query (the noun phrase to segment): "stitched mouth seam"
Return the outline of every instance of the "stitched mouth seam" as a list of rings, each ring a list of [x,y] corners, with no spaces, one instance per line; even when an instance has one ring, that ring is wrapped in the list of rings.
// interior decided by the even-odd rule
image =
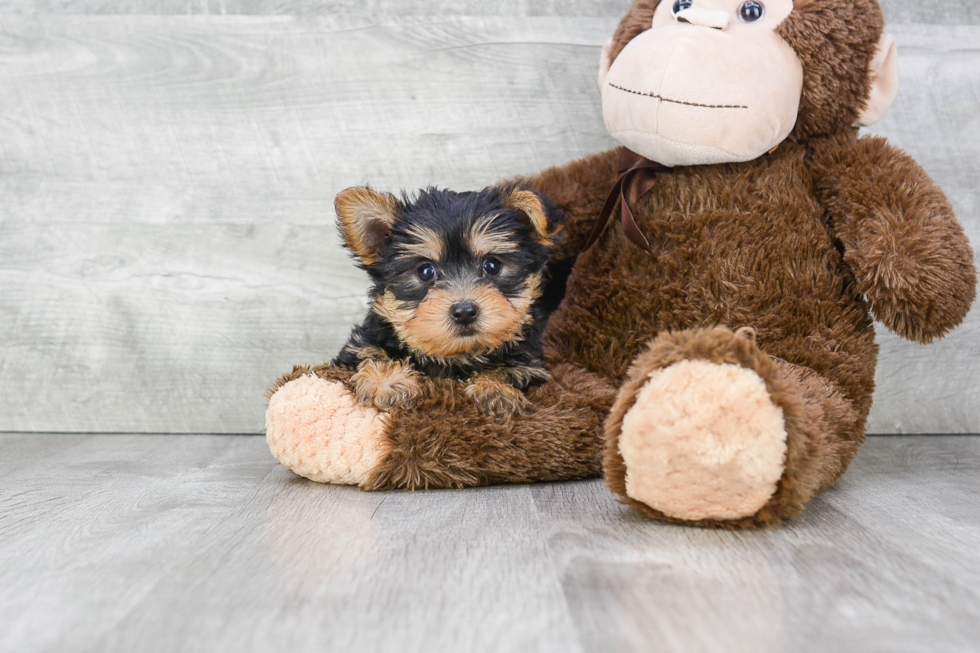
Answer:
[[[748,109],[749,107],[742,105],[712,105],[682,101],[663,97],[654,93],[644,93],[636,91],[610,83],[609,85],[614,88],[628,93],[651,98],[666,102],[682,105],[699,107],[704,108],[731,109]]]

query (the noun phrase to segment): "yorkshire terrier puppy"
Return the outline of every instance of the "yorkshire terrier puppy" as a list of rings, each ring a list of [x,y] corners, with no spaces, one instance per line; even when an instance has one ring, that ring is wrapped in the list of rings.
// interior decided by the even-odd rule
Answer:
[[[540,338],[545,316],[543,301],[545,266],[564,219],[560,211],[539,195],[516,184],[463,193],[428,188],[412,198],[404,194],[401,199],[366,188],[350,188],[337,195],[335,206],[343,242],[372,280],[368,313],[334,361],[336,365],[357,370],[352,379],[358,400],[383,410],[397,404],[412,404],[420,393],[418,375],[456,379],[466,384],[465,392],[486,414],[502,416],[519,411],[527,403],[522,391],[547,379]]]

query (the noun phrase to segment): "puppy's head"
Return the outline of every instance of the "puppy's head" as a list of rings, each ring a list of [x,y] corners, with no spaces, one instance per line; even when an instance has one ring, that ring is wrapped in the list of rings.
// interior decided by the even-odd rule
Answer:
[[[523,326],[532,321],[531,307],[542,291],[542,272],[561,224],[561,213],[533,191],[514,185],[463,193],[433,189],[422,190],[414,199],[378,193],[366,188],[351,188],[339,194],[335,203],[344,242],[373,279],[372,308],[392,325],[400,339],[411,349],[426,356],[439,357],[469,356],[489,352],[519,337]]]

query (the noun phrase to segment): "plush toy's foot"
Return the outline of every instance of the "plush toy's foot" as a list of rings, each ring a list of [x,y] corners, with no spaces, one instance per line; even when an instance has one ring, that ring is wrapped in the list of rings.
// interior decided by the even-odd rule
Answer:
[[[363,484],[387,454],[389,445],[386,436],[387,415],[366,404],[359,403],[353,393],[339,380],[326,379],[314,374],[304,374],[282,384],[271,396],[266,415],[267,440],[272,453],[284,466],[299,475],[318,482],[357,485]]]
[[[618,445],[626,467],[626,495],[672,518],[694,521],[704,519],[736,519],[752,515],[764,506],[773,494],[782,475],[786,449],[786,433],[782,410],[772,402],[762,379],[753,370],[729,363],[719,364],[703,360],[685,360],[650,373],[633,406],[624,416]]]
[[[803,377],[803,369],[770,359],[756,345],[754,331],[744,329],[736,333],[722,328],[661,335],[635,362],[606,423],[605,473],[609,487],[642,512],[668,520],[719,526],[756,526],[776,523],[800,513],[806,500],[842,472],[842,460],[849,452],[840,446],[835,431],[845,419],[854,422],[854,413],[831,387]],[[834,410],[837,422],[824,417],[827,410]]]

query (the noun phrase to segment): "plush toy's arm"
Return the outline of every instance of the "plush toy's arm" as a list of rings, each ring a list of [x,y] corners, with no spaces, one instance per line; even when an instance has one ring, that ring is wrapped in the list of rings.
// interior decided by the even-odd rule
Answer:
[[[942,336],[963,321],[975,297],[976,271],[970,245],[945,195],[911,157],[877,137],[855,138],[851,134],[813,144],[811,163],[818,195],[831,218],[833,231],[844,247],[844,259],[854,270],[860,291],[869,301],[873,314],[891,330],[908,339],[925,343]]]
[[[525,180],[536,190],[545,195],[563,211],[566,219],[563,237],[559,240],[551,258],[552,262],[574,259],[580,252],[588,239],[597,220],[607,196],[617,181],[619,149],[614,149],[591,155],[562,166],[550,168]]]

